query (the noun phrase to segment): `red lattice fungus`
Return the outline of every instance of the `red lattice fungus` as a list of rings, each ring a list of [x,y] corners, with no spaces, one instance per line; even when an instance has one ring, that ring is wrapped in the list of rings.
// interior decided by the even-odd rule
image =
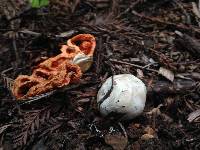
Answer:
[[[67,45],[63,45],[61,49],[61,53],[58,55],[54,57],[52,57],[42,62],[37,66],[36,66],[33,71],[31,76],[24,75],[20,75],[15,79],[12,91],[17,100],[24,100],[28,98],[32,97],[51,91],[69,84],[72,83],[77,83],[80,79],[82,75],[82,73],[81,69],[78,65],[72,64],[72,61],[77,54],[82,53],[83,53],[88,56],[93,56],[96,43],[94,36],[90,34],[80,34],[73,37],[67,41]]]

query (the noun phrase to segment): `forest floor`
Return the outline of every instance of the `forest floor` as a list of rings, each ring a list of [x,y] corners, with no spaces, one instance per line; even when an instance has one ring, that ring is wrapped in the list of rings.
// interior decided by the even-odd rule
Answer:
[[[6,75],[14,80],[19,74],[30,74],[33,67],[47,57],[56,56],[59,52],[60,46],[73,36],[82,33],[89,33],[95,36],[97,43],[93,65],[83,76],[78,87],[64,91],[59,91],[49,97],[28,103],[22,104],[12,98],[10,91],[3,85],[3,79],[0,80],[0,149],[55,149],[97,149],[125,149],[129,150],[134,149],[162,150],[175,149],[200,149],[200,42],[200,11],[198,2],[189,2],[185,0],[87,0],[59,0],[51,1],[48,7],[37,9],[30,9],[24,1],[2,0],[0,6],[0,72],[12,68]],[[106,79],[114,74],[122,73],[130,73],[138,77],[146,84],[148,91],[145,109],[142,115],[128,122],[117,122],[111,118],[103,118],[97,109],[96,98],[98,90]]]

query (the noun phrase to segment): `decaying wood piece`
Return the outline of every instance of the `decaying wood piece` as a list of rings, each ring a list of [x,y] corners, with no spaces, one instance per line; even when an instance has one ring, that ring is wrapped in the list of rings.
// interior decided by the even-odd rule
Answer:
[[[186,34],[181,34],[179,37],[174,40],[175,47],[179,49],[180,50],[184,50],[189,52],[190,54],[196,58],[200,58],[200,42],[196,39]]]
[[[200,118],[200,109],[197,110],[189,114],[187,120],[190,122],[194,122],[192,121],[197,122]]]
[[[196,82],[191,80],[175,79],[172,83],[168,81],[157,81],[154,83],[149,87],[148,88],[148,92],[149,94],[153,93],[166,94],[174,94],[181,93],[179,94],[183,93],[182,94],[188,91],[195,90],[196,88],[197,83]]]

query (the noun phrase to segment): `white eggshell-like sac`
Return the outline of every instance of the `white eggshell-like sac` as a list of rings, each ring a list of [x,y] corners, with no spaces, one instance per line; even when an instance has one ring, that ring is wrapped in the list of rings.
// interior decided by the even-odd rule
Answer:
[[[82,72],[86,72],[91,66],[93,62],[93,57],[92,56],[88,56],[83,53],[78,53],[74,58],[72,62],[74,64],[76,64],[81,68]]]
[[[143,112],[145,106],[146,98],[146,94],[147,92],[145,84],[139,79],[133,75],[131,74],[122,74],[118,75],[114,75],[113,78],[113,88],[109,96],[105,99],[104,98],[107,92],[111,89],[112,83],[112,77],[109,77],[102,86],[98,92],[97,97],[97,102],[99,106],[100,113],[104,116],[106,116],[111,113],[115,113],[124,114],[122,120],[125,120],[132,119],[139,115]]]

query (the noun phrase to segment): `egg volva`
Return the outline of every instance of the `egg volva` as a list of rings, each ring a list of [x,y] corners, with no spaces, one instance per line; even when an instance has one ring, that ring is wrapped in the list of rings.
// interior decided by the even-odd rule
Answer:
[[[99,90],[97,96],[97,102],[99,106],[99,110],[102,115],[106,116],[111,113],[115,113],[124,114],[122,120],[127,120],[132,119],[139,115],[143,112],[145,106],[146,98],[146,94],[147,92],[145,84],[138,78],[131,74],[121,74],[117,75],[112,76],[114,77],[109,77],[103,84],[101,88]]]
[[[81,68],[82,72],[86,72],[91,66],[93,62],[93,57],[92,56],[88,56],[83,53],[78,53],[74,58],[72,61],[73,64],[76,64]]]

